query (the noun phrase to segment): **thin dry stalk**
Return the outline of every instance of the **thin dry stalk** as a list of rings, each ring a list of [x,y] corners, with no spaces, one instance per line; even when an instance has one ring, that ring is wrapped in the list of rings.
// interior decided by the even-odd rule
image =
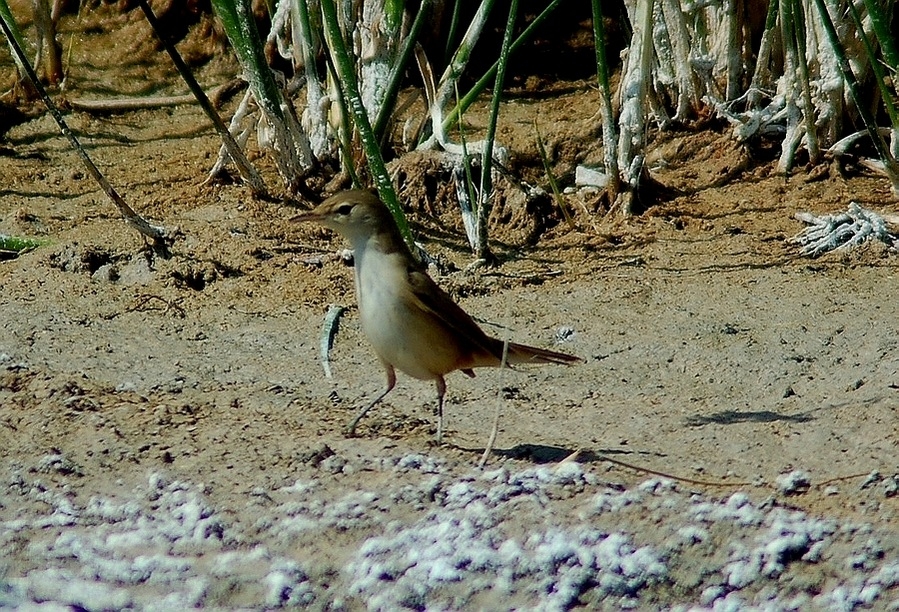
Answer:
[[[76,137],[69,128],[58,109],[49,96],[21,48],[15,40],[11,30],[5,19],[0,15],[0,25],[14,53],[61,131],[80,158],[91,176],[101,187],[123,216],[126,222],[149,240],[160,254],[164,255],[168,254],[168,244],[169,236],[164,228],[152,225],[132,209],[113,187],[95,165]]]
[[[667,32],[671,55],[667,60],[659,63],[672,66],[675,72],[675,80],[677,84],[677,99],[674,119],[680,121],[686,120],[698,110],[700,102],[698,80],[692,68],[691,55],[692,44],[684,13],[677,0],[661,0],[660,4],[663,15],[662,21]]]
[[[95,100],[87,100],[68,97],[66,102],[71,108],[82,112],[102,114],[107,113],[119,113],[176,106],[195,104],[197,100],[194,94],[152,97],[141,97]],[[233,94],[236,88],[235,83],[245,85],[245,81],[237,80],[220,85],[209,91],[208,97],[213,106],[220,106],[220,100]]]
[[[623,74],[619,88],[620,108],[618,146],[617,150],[618,166],[624,170],[624,181],[628,187],[619,197],[622,212],[627,215],[632,214],[639,180],[642,170],[643,152],[645,145],[645,102],[649,95],[649,84],[652,78],[652,60],[653,0],[637,0],[632,22],[634,27]]]
[[[61,56],[61,47],[57,40],[56,31],[56,22],[51,15],[51,8],[47,0],[32,0],[35,27],[38,33],[37,55],[34,65],[39,67],[43,65],[45,77],[50,84],[58,85],[64,78]]]
[[[455,90],[455,83],[465,70],[472,51],[487,21],[495,0],[482,0],[480,5],[454,55],[439,82],[435,101],[441,109],[445,108]]]
[[[743,74],[742,65],[742,25],[740,17],[743,13],[743,5],[741,0],[726,0],[725,16],[727,27],[726,59],[727,67],[727,84],[725,98],[728,102],[740,97],[742,90],[742,78]]]
[[[478,466],[481,470],[485,467],[486,463],[493,451],[498,434],[499,424],[502,409],[503,379],[507,364],[509,341],[504,339],[503,345],[503,349],[498,380],[498,392],[496,397],[494,418],[491,432],[480,460]]]

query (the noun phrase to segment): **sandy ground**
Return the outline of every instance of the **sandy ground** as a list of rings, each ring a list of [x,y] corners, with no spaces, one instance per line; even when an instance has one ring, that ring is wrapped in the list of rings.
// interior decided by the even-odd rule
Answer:
[[[401,160],[402,188],[418,238],[447,265],[437,280],[496,335],[580,355],[580,365],[449,376],[447,444],[434,446],[433,386],[401,376],[398,387],[350,439],[341,432],[355,410],[383,385],[383,374],[359,329],[352,292],[352,272],[335,253],[346,245],[323,230],[288,223],[305,203],[255,202],[242,186],[201,184],[218,151],[217,139],[196,107],[119,114],[67,117],[109,179],[142,214],[181,233],[169,259],[154,258],[102,197],[47,116],[15,127],[5,137],[0,164],[0,233],[41,237],[48,243],[0,266],[0,607],[63,609],[267,608],[302,604],[320,609],[607,608],[895,609],[899,600],[899,461],[896,255],[876,244],[810,261],[786,240],[801,229],[795,212],[838,212],[852,200],[879,211],[893,206],[884,181],[856,175],[774,177],[770,161],[749,159],[720,128],[657,136],[652,155],[657,180],[681,193],[630,220],[603,216],[590,192],[568,195],[576,228],[556,223],[558,213],[526,211],[510,194],[494,216],[493,235],[501,266],[465,272],[472,260],[452,201],[427,197],[428,158]],[[575,163],[599,160],[594,93],[587,83],[568,83],[554,95],[514,95],[499,131],[524,177],[539,177],[531,124],[536,115],[560,176],[569,178]],[[325,378],[319,358],[322,318],[332,303],[347,307],[331,356],[332,379]],[[101,64],[80,65],[75,58],[70,96],[108,97]],[[116,82],[116,94],[131,95],[148,73],[179,90],[163,68],[133,65]],[[497,406],[502,412],[497,448],[483,471],[476,468]],[[206,82],[221,82],[234,67],[218,59],[203,69]],[[267,159],[259,158],[270,185],[279,185]]]

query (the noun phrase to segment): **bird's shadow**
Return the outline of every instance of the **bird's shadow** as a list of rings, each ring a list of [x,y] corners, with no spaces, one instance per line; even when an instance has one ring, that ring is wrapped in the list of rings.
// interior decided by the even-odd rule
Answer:
[[[709,415],[695,415],[685,419],[685,425],[693,427],[699,427],[710,424],[729,425],[747,422],[756,423],[783,422],[792,423],[805,423],[815,419],[807,413],[791,414],[783,414],[768,410],[752,411],[723,410]]]
[[[606,457],[613,455],[645,455],[666,456],[657,452],[614,449],[603,449],[595,450],[580,448],[575,449],[546,445],[525,443],[506,449],[492,449],[492,455],[514,460],[527,461],[536,464],[545,464],[558,463],[569,458],[580,463],[596,463],[604,461]],[[458,448],[461,450],[475,454],[483,454],[484,448]]]

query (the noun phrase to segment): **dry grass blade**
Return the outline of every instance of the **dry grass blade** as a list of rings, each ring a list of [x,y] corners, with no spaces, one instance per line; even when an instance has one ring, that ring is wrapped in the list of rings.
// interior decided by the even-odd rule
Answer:
[[[191,90],[193,95],[212,123],[221,138],[230,157],[237,166],[242,177],[250,187],[254,195],[258,197],[265,197],[267,192],[262,178],[249,161],[221,118],[173,44],[165,37],[161,26],[151,8],[146,0],[137,1],[151,26],[155,31],[178,71]]]
[[[498,435],[499,421],[501,416],[503,387],[502,381],[507,364],[509,345],[509,340],[504,340],[503,345],[503,349],[498,379],[498,385],[499,389],[496,397],[494,419],[490,434],[483,453],[478,465],[480,469],[484,468],[495,445],[496,439]]]
[[[534,121],[534,128],[539,154],[557,206],[560,210],[570,230],[574,231],[576,227],[565,205],[555,176],[551,169],[545,148],[536,119]]]
[[[0,14],[0,24],[8,41],[20,63],[26,71],[27,75],[62,132],[76,152],[91,175],[117,207],[127,223],[148,239],[160,255],[167,256],[169,237],[165,229],[151,224],[133,210],[111,185],[93,162],[69,128],[58,109],[49,96],[21,48],[16,41],[9,26],[4,18]]]
[[[91,100],[72,98],[67,98],[66,103],[70,108],[83,112],[100,114],[107,113],[120,113],[185,105],[197,103],[197,97],[193,94],[151,97],[136,97],[96,100]],[[223,98],[235,90],[235,81],[230,81],[211,90],[208,97],[213,106],[218,106]],[[239,80],[244,86],[246,82]]]

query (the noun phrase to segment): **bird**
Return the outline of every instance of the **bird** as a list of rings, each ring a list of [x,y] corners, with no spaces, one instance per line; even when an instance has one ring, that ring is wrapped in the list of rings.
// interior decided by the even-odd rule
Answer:
[[[428,275],[425,266],[414,257],[386,205],[371,190],[355,189],[335,194],[310,211],[291,218],[296,222],[315,222],[338,233],[351,243],[353,254],[356,298],[362,329],[384,368],[387,380],[384,390],[358,412],[346,429],[346,435],[353,436],[360,420],[396,386],[396,369],[416,379],[435,382],[437,393],[437,445],[442,444],[444,428],[443,409],[447,374],[458,369],[470,377],[475,377],[474,368],[507,366],[521,364],[571,364],[581,361],[577,356],[501,340],[490,336]]]

